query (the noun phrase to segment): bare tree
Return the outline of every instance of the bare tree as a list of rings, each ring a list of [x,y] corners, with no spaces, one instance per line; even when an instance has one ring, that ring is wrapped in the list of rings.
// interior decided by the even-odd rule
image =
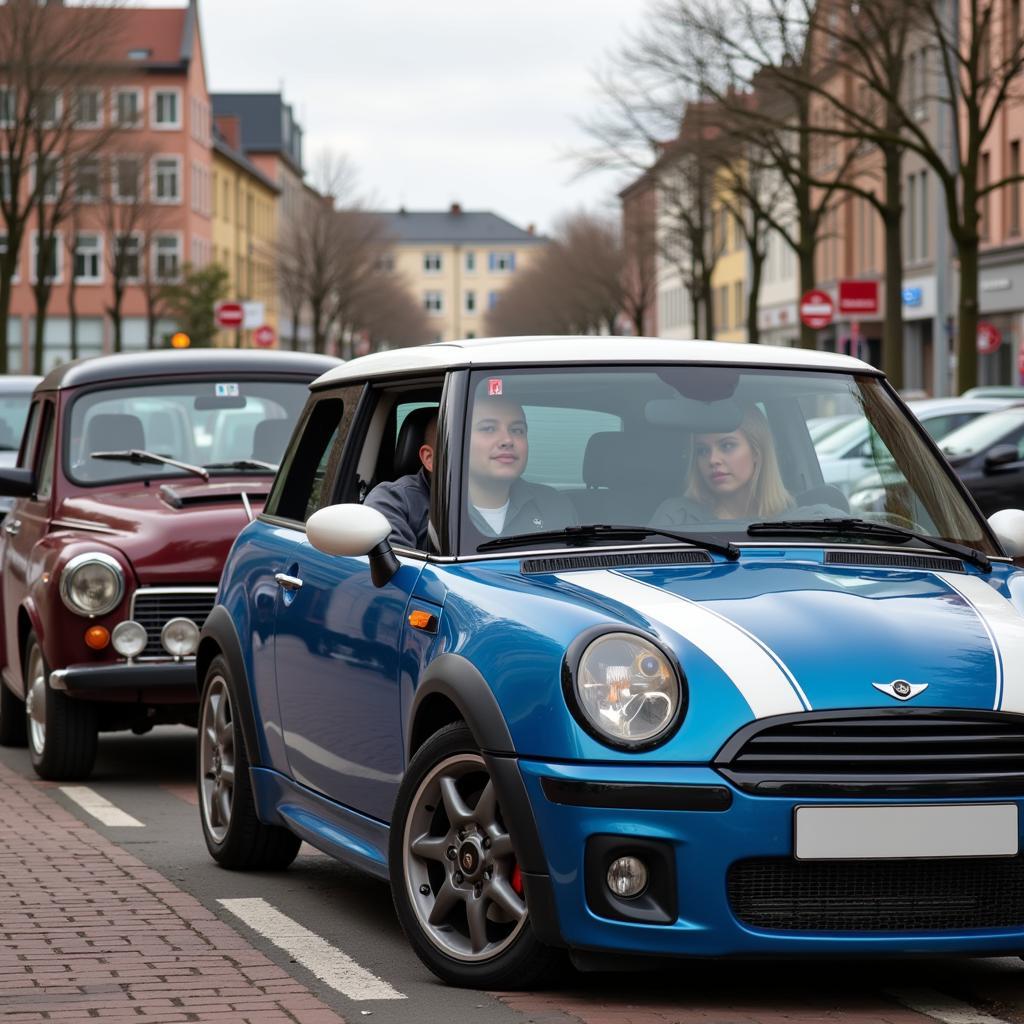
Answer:
[[[348,325],[342,333],[343,343],[342,356],[351,357],[354,353],[353,341],[359,339],[365,351],[416,346],[430,341],[433,332],[422,304],[417,301],[407,284],[392,272],[379,267],[369,277],[347,311]]]
[[[4,84],[0,89],[0,144],[5,155],[0,160],[0,209],[6,230],[6,246],[0,254],[0,373],[7,371],[7,332],[13,280],[17,272],[18,255],[31,218],[38,217],[38,242],[33,269],[37,307],[35,368],[41,370],[42,334],[52,281],[49,271],[56,256],[56,226],[67,216],[73,165],[101,146],[103,132],[78,132],[80,105],[89,89],[110,72],[112,54],[117,49],[117,24],[111,5],[88,4],[73,8],[27,0],[10,0],[0,7],[0,63]]]

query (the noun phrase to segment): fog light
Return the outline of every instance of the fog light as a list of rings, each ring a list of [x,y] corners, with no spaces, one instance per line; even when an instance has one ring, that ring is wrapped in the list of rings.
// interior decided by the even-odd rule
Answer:
[[[162,645],[166,651],[176,658],[180,658],[194,654],[198,646],[200,630],[192,620],[182,617],[170,619],[163,627],[160,638]]]
[[[607,873],[607,884],[612,893],[621,898],[633,898],[640,895],[647,888],[648,878],[648,871],[646,865],[638,857],[626,856],[615,859],[610,866]]]
[[[94,626],[86,630],[84,639],[87,646],[95,650],[102,650],[107,647],[110,641],[110,633],[104,626]]]
[[[148,638],[145,628],[138,622],[131,620],[126,620],[115,626],[111,636],[112,644],[117,653],[127,658],[133,658],[142,653],[148,642]]]

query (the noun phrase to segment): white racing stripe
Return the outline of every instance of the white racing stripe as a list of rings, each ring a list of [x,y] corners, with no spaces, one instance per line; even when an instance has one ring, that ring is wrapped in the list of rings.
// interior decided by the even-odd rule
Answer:
[[[1008,1024],[1001,1018],[997,1018],[974,1007],[937,991],[928,989],[897,989],[887,993],[908,1008],[947,1024]]]
[[[996,663],[996,695],[993,707],[997,710],[1024,713],[1024,618],[1011,602],[981,578],[967,575],[940,573],[939,577],[952,589],[961,595],[977,615],[990,638]]]
[[[144,827],[144,823],[131,816],[114,805],[89,787],[81,786],[62,786],[58,789],[73,802],[105,825],[113,827]]]
[[[771,649],[741,626],[703,605],[609,570],[596,570],[558,574],[562,581],[615,600],[670,628],[705,653],[728,675],[748,704],[756,718],[808,710],[810,705],[791,672]]]
[[[353,1001],[378,1000],[399,1000],[407,997],[362,967],[346,954],[330,944],[324,939],[281,913],[260,897],[237,899],[222,899],[217,901],[255,931],[288,954],[323,982]]]

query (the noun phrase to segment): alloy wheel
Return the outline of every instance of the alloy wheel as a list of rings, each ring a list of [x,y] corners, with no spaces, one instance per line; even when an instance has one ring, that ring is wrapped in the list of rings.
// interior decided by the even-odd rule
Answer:
[[[204,821],[211,839],[216,843],[223,842],[230,825],[234,796],[235,772],[235,753],[233,711],[226,679],[218,675],[211,680],[206,690],[199,736],[200,750],[200,791]]]
[[[37,645],[33,645],[29,653],[27,677],[28,683],[26,691],[26,717],[29,724],[29,739],[33,750],[37,756],[43,756],[46,744],[46,726],[47,678],[41,648]]]
[[[404,838],[404,875],[410,901],[423,932],[440,951],[463,962],[482,962],[498,956],[512,944],[527,921],[527,909],[510,836],[501,818],[496,792],[482,756],[463,752],[439,762],[425,776],[415,794],[406,820]]]

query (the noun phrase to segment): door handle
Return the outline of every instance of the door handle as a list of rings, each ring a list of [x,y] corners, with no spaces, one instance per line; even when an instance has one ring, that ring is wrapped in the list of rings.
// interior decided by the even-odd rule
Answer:
[[[3,526],[4,531],[11,535],[15,535],[19,532],[21,525],[21,521],[16,519],[14,520],[7,520]]]
[[[282,573],[276,573],[274,578],[278,585],[282,588],[289,591],[297,591],[302,587],[303,583],[301,579]]]

